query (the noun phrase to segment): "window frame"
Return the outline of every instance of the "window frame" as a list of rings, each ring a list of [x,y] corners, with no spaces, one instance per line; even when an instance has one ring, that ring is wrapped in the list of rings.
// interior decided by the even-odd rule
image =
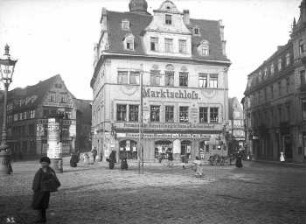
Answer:
[[[179,72],[179,86],[182,87],[188,87],[188,83],[189,79],[188,81],[189,77],[187,76],[189,76],[188,72]]]
[[[165,24],[168,25],[172,25],[172,15],[168,14],[165,14]]]
[[[118,70],[117,73],[117,83],[120,84],[129,84],[129,72],[124,70]],[[126,82],[121,82],[120,75],[121,77],[124,72],[126,75]]]
[[[155,52],[158,52],[158,48],[159,38],[157,37],[150,37],[150,50]],[[152,48],[152,46],[154,46],[154,51]]]
[[[199,110],[199,123],[208,123],[208,107],[200,107]],[[205,118],[206,115],[206,120]]]
[[[150,105],[150,122],[160,122],[160,107],[162,106],[158,105]],[[157,117],[153,118],[153,115]],[[157,110],[152,110],[154,108]]]
[[[219,123],[219,108],[217,107],[210,107],[209,110],[210,123]]]
[[[189,121],[189,107],[187,106],[180,106],[179,109],[179,123],[188,123]],[[184,109],[184,111],[181,110]]]
[[[165,86],[174,86],[174,71],[165,71]],[[172,80],[172,84],[171,82],[167,82],[168,80]]]
[[[129,109],[129,121],[132,122],[138,122],[139,120],[139,105],[131,104],[132,105],[128,105]]]
[[[209,87],[212,88],[218,88],[219,84],[219,76],[216,72],[216,74],[209,74]]]
[[[121,121],[126,122],[127,120],[127,104],[117,104],[116,107],[116,121]],[[125,106],[125,110],[120,110],[119,112],[119,108],[124,108]]]
[[[164,42],[165,46],[165,53],[173,53],[173,39],[171,38],[165,38],[165,44]]]
[[[179,39],[179,53],[183,54],[187,54],[187,40],[183,39]]]
[[[165,108],[165,122],[168,123],[174,123],[174,106],[168,105],[166,105]],[[169,111],[170,110],[166,110],[169,109],[169,108],[173,109]],[[172,116],[172,120],[171,118]]]
[[[198,79],[199,83],[199,87],[202,88],[208,88],[208,78],[209,74],[205,73],[199,73]],[[201,85],[202,81],[204,85],[205,83],[204,87],[203,84],[201,87]]]

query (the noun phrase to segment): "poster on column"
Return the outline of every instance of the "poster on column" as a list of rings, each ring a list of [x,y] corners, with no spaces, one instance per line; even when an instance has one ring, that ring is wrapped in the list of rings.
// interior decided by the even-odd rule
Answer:
[[[55,118],[49,118],[48,121],[48,131],[47,142],[48,146],[47,155],[50,159],[57,159],[62,158],[62,145],[60,141],[60,126],[58,122],[57,122]]]

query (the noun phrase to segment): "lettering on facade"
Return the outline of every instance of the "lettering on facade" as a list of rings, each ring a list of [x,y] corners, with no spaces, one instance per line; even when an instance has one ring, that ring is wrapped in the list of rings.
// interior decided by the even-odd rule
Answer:
[[[172,91],[168,89],[152,90],[149,88],[148,88],[143,91],[143,97],[154,98],[167,98],[188,99],[192,99],[196,100],[199,99],[198,93],[197,93],[194,91],[188,92],[190,91],[184,90]]]
[[[201,134],[151,134],[147,133],[149,134],[143,134],[143,138],[148,139],[200,139],[205,141],[209,141],[212,139],[218,138],[217,137],[213,135]],[[138,139],[139,137],[139,133],[118,133],[117,136],[119,138],[134,138]]]
[[[177,124],[173,123],[165,124],[163,123],[159,124],[149,123],[147,124],[143,124],[143,127],[146,128],[165,129],[184,129],[195,128],[204,129],[206,128],[215,129],[216,126],[213,124]],[[138,128],[140,124],[136,123],[117,123],[116,126],[118,128]]]

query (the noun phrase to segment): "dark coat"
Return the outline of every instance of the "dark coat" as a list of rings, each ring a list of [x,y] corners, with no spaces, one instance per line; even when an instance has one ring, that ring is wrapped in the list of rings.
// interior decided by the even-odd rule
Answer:
[[[49,185],[50,178],[56,178],[59,186],[60,184],[53,169],[48,167],[47,172],[44,172],[41,167],[36,173],[33,181],[32,188],[34,192],[32,204],[32,208],[36,210],[47,209],[49,205],[50,193],[50,192],[55,190]]]

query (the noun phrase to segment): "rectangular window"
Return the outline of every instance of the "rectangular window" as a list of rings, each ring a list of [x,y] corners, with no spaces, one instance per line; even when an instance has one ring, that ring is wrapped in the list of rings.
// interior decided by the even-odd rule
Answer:
[[[129,121],[136,122],[138,121],[139,107],[138,105],[129,105]]]
[[[199,74],[199,87],[203,88],[207,88],[208,86],[207,74]]]
[[[271,97],[273,100],[274,96],[274,88],[272,84],[271,89]]]
[[[14,114],[14,121],[18,121],[18,114]]]
[[[140,72],[138,72],[132,71],[134,72],[130,72],[130,84],[139,84],[139,82]]]
[[[165,15],[165,24],[170,25],[172,24],[172,16],[170,15]]]
[[[207,123],[208,121],[208,108],[206,107],[200,107],[199,115],[199,119],[200,123]]]
[[[118,84],[128,84],[128,72],[126,71],[118,71]]]
[[[118,104],[117,107],[117,121],[126,121],[127,119],[127,105],[122,105]]]
[[[134,50],[134,40],[132,39],[127,39],[126,42],[126,49],[129,50]]]
[[[30,113],[30,117],[31,119],[35,118],[35,110],[31,110]]]
[[[282,120],[282,109],[280,106],[278,109],[278,114],[279,116],[278,117],[280,123]]]
[[[165,86],[174,86],[174,72],[172,71],[166,71],[165,74]]]
[[[165,52],[170,53],[174,52],[173,51],[173,39],[165,38]]]
[[[188,73],[184,72],[180,72],[179,75],[179,86],[183,86],[187,87],[188,85]]]
[[[209,85],[210,88],[218,88],[218,74],[210,74]]]
[[[56,102],[56,94],[54,93],[50,93],[50,102]]]
[[[301,70],[303,71],[300,71],[300,77],[301,85],[305,85],[306,83],[305,70]]]
[[[281,71],[282,67],[282,61],[281,57],[278,61],[278,71]]]
[[[166,106],[165,109],[165,121],[168,122],[174,122],[174,106]]]
[[[158,51],[158,38],[156,37],[151,37],[150,40],[150,47],[151,51]]]
[[[184,106],[180,106],[182,107],[179,107],[179,119],[181,123],[184,123],[189,122],[188,110],[189,108]]]
[[[179,40],[179,53],[186,53],[187,51],[187,44],[186,40]]]
[[[159,122],[160,120],[160,106],[151,106],[150,109],[150,121],[153,122]]]
[[[61,94],[60,98],[61,96],[61,101],[59,102],[63,103],[65,103],[69,100],[66,99],[68,98],[66,94]]]
[[[218,115],[218,108],[213,107],[211,108],[210,109],[210,123],[217,123],[219,122]]]
[[[130,26],[129,21],[125,20],[123,21],[122,22],[122,29],[125,30],[129,30]]]
[[[161,76],[159,71],[151,71],[151,78],[150,76],[151,80],[151,85],[156,86],[160,86],[160,84]]]

